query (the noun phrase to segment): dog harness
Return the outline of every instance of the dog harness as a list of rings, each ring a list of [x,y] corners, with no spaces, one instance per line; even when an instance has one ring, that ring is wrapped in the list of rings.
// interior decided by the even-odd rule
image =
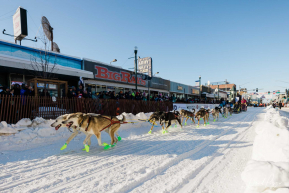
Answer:
[[[106,117],[101,116],[101,117],[111,121],[112,122],[101,130],[99,131],[101,132],[107,128],[113,125],[114,124],[118,124],[116,123],[122,124],[131,123],[133,122],[128,122],[114,121],[111,116],[111,119],[110,119]]]
[[[87,123],[87,125],[85,131],[87,132],[90,122],[91,118],[91,116],[89,116]],[[83,119],[81,123],[80,122],[79,127],[81,127],[83,123],[84,119]]]

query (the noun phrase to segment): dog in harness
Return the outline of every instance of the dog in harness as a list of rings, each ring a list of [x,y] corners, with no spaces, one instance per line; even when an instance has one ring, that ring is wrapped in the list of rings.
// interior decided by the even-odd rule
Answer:
[[[78,113],[66,114],[60,116],[56,118],[55,122],[51,124],[51,127],[55,127],[55,130],[57,130],[61,127],[66,127],[72,132],[71,136],[67,139],[66,143],[59,149],[62,150],[66,149],[68,144],[69,144],[71,140],[79,134],[80,129],[78,129],[78,126],[72,126],[69,124],[63,124],[62,122],[67,120],[72,116],[77,115],[81,115],[84,113],[79,112]],[[95,116],[99,116],[99,114],[89,113],[86,115]],[[116,131],[115,134],[117,137],[119,142],[121,139],[121,138]],[[91,145],[91,141],[89,137],[87,144],[88,144],[89,147]],[[109,133],[109,128],[106,128],[104,131],[107,133]],[[82,130],[82,131],[87,137],[88,133]],[[85,151],[85,148],[81,150]]]
[[[97,139],[100,146],[104,146],[104,149],[108,149],[116,144],[118,140],[115,136],[115,134],[118,130],[120,127],[120,125],[126,123],[125,120],[125,116],[121,115],[123,116],[121,120],[119,119],[115,116],[107,116],[103,115],[93,116],[86,114],[77,114],[79,115],[74,115],[69,117],[66,121],[63,121],[63,124],[66,124],[70,129],[70,127],[74,127],[78,129],[80,131],[88,133],[83,143],[86,151],[89,152],[89,146],[87,143],[92,135],[95,135]],[[103,143],[101,141],[101,132],[106,129],[109,129],[109,134],[111,138],[111,144]]]
[[[153,129],[156,124],[157,126],[156,122],[159,121],[160,121],[160,116],[165,112],[161,111],[156,111],[158,112],[155,112],[152,114],[148,120],[148,123],[149,121],[152,125],[152,126],[149,132],[147,133],[151,134],[152,130]]]
[[[182,109],[180,112],[181,118],[182,116],[182,122],[181,120],[182,124],[185,117],[186,118],[185,123],[186,126],[187,124],[187,120],[189,119],[193,122],[195,123],[194,116],[195,118],[195,109],[193,109],[193,112],[192,112]]]
[[[197,127],[199,127],[199,123],[201,118],[203,118],[204,122],[204,126],[206,126],[206,119],[208,122],[209,116],[209,111],[205,109],[201,109],[196,113],[195,117],[198,121],[198,123]]]
[[[170,127],[172,123],[178,123],[181,127],[182,128],[181,120],[180,117],[180,113],[177,111],[173,111],[175,112],[167,112],[163,113],[160,117],[160,123],[162,126],[163,132],[162,132],[163,134],[167,133],[168,126],[169,127]]]

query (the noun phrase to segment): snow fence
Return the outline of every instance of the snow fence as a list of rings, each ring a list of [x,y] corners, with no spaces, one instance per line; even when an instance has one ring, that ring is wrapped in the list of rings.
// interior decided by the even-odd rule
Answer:
[[[253,146],[252,158],[247,164],[245,169],[242,174],[242,179],[246,184],[247,188],[245,193],[289,193],[289,137],[288,118],[280,115],[279,111],[270,106],[265,109],[265,113],[264,120],[257,125],[255,129],[257,135],[255,138]]]

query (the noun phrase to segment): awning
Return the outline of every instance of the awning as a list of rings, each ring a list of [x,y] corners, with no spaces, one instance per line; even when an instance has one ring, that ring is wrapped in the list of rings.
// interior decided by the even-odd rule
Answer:
[[[103,81],[90,79],[88,80],[84,80],[84,83],[89,84],[99,85],[103,85],[117,87],[126,88],[135,89],[135,85],[131,84],[126,84],[113,82]],[[169,91],[161,89],[150,88],[150,91],[155,91],[160,92],[169,93]],[[148,87],[146,87],[138,85],[138,89],[143,90],[148,90]]]
[[[29,70],[34,70],[31,65],[31,61],[10,56],[0,54],[0,66],[2,66],[14,68]],[[66,75],[71,76],[87,78],[93,78],[93,73],[89,71],[82,70],[68,67],[65,67],[60,65],[56,65],[55,68],[56,70],[53,72],[56,74]],[[49,65],[48,64],[49,71],[53,66],[53,64]]]

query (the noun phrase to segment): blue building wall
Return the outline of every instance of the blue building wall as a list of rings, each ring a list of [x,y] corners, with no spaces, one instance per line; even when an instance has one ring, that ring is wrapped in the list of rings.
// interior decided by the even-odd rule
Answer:
[[[39,59],[45,55],[39,53],[44,51],[36,49],[15,44],[2,41],[0,41],[0,54],[9,56],[22,59],[31,60],[31,56],[33,56]],[[49,52],[50,57],[49,58],[49,62],[52,63],[56,62],[56,64],[67,67],[69,67],[77,69],[82,69],[82,60],[80,59],[67,56],[51,52]]]
[[[179,83],[171,81],[170,84],[170,92],[175,92],[189,94],[189,87],[186,85]],[[182,87],[182,89],[180,90],[178,90],[178,86]]]

